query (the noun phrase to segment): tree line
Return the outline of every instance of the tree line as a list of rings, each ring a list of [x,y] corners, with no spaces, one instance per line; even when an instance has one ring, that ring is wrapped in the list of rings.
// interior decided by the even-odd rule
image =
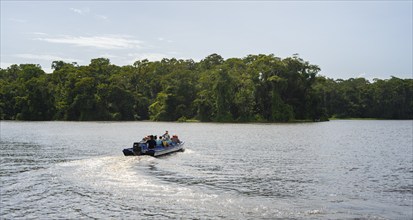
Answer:
[[[249,55],[243,58],[230,58],[225,60],[219,54],[212,54],[199,61],[176,59],[163,59],[159,61],[138,60],[133,65],[119,66],[110,63],[110,59],[102,58],[92,59],[89,65],[85,66],[56,60],[52,64],[53,73],[45,73],[39,65],[33,64],[12,65],[6,69],[0,69],[0,115],[2,120],[69,120],[73,121],[104,120],[142,120],[165,121],[184,121],[191,120],[225,122],[284,122],[300,120],[309,120],[322,121],[332,117],[350,118],[413,119],[413,79],[402,79],[394,77],[386,80],[376,79],[372,82],[362,78],[340,79],[336,80],[317,75],[321,68],[295,56],[282,59],[273,55]]]

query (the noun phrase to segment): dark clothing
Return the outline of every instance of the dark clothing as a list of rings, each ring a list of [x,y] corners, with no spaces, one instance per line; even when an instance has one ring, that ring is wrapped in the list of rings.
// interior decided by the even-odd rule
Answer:
[[[148,148],[151,149],[155,148],[156,144],[156,141],[152,139],[150,141],[149,139],[146,143],[148,144]]]

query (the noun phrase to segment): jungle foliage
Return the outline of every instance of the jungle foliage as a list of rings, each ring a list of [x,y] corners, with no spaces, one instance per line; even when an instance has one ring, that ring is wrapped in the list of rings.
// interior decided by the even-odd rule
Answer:
[[[0,69],[0,115],[2,120],[132,120],[181,121],[192,120],[226,122],[284,122],[298,120],[326,120],[330,117],[355,118],[413,119],[413,80],[393,77],[387,80],[375,79],[372,83],[363,78],[353,78],[346,80],[336,80],[317,75],[321,68],[295,56],[283,59],[270,55],[250,55],[244,58],[231,58],[226,60],[217,54],[213,54],[198,62],[191,60],[167,59],[151,62],[147,60],[136,61],[133,65],[117,66],[110,63],[109,59],[103,58],[92,59],[89,65],[85,66],[59,61],[52,62],[53,73],[45,73],[39,65],[33,64],[13,65],[6,69]]]

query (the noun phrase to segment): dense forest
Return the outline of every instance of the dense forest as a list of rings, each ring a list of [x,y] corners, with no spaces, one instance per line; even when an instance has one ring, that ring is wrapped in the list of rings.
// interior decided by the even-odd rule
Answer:
[[[225,60],[219,54],[213,54],[198,62],[191,60],[167,59],[151,62],[147,60],[136,61],[133,65],[117,66],[110,63],[109,59],[103,58],[92,59],[89,65],[85,66],[59,61],[52,62],[53,73],[45,73],[39,65],[33,64],[13,65],[6,69],[0,69],[0,114],[2,120],[132,120],[183,121],[192,120],[226,122],[280,122],[308,120],[322,121],[332,117],[343,118],[413,119],[413,79],[401,79],[394,77],[385,80],[375,79],[371,82],[363,78],[340,79],[336,80],[317,75],[321,68],[295,56],[282,59],[272,55],[250,55],[244,58],[230,58]]]

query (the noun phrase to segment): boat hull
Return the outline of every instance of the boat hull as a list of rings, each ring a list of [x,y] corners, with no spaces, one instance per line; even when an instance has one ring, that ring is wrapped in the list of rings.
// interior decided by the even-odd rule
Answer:
[[[156,157],[165,155],[170,154],[176,152],[182,152],[185,150],[183,146],[185,144],[182,142],[180,143],[172,144],[168,147],[158,146],[152,149],[148,149],[146,144],[144,143],[134,143],[134,146],[131,148],[127,148],[123,149],[123,154],[126,156],[136,156],[147,155]]]

